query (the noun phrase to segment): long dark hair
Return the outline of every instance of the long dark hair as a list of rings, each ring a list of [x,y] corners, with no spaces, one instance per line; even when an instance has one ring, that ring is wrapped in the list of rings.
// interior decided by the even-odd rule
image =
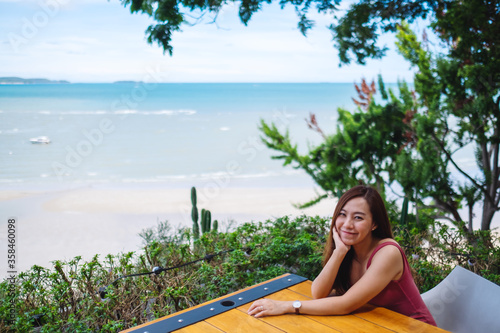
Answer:
[[[333,230],[337,218],[347,202],[354,198],[361,197],[365,199],[370,208],[373,222],[376,227],[372,232],[372,236],[380,239],[389,238],[393,238],[393,236],[386,208],[383,200],[379,193],[371,187],[363,185],[359,185],[350,189],[342,195],[337,204],[332,219],[329,236],[326,243],[323,256],[323,266],[325,266],[333,253],[335,246],[333,239]],[[353,246],[350,248],[344,259],[340,267],[333,285],[337,295],[343,295],[350,287],[350,274],[354,252]]]

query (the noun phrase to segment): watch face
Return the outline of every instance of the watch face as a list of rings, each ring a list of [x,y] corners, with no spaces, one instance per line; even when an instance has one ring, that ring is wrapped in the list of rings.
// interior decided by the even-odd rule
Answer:
[[[301,307],[301,302],[299,301],[294,301],[293,303],[293,307],[296,308],[296,309]]]

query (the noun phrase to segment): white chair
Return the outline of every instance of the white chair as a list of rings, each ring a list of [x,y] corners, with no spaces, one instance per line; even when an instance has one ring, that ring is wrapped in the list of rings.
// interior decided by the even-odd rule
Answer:
[[[434,318],[438,327],[455,333],[468,332],[481,333],[500,332],[500,286],[497,285],[470,271],[457,265],[450,274],[434,288],[426,292],[421,295]]]

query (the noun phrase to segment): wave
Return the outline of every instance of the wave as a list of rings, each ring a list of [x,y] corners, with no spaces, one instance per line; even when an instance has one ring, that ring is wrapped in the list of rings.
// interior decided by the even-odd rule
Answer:
[[[294,177],[294,181],[303,174],[298,170],[288,170],[284,171],[272,171],[257,173],[233,174],[223,171],[208,173],[192,174],[162,175],[146,177],[121,177],[114,175],[105,175],[92,171],[83,173],[78,175],[72,174],[64,175],[61,180],[55,174],[49,173],[42,173],[24,178],[0,178],[0,190],[7,186],[46,185],[50,186],[54,185],[67,186],[82,186],[123,184],[124,185],[157,184],[162,186],[167,183],[171,185],[175,184],[183,186],[187,184],[190,186],[194,183],[216,184],[222,186],[228,186],[233,181],[250,181],[252,185],[259,184],[273,184],[275,179],[280,183],[284,181],[289,184],[289,177]]]
[[[22,183],[26,182],[26,179],[14,179],[10,178],[8,179],[0,179],[0,184],[7,184],[18,183]]]
[[[0,134],[18,134],[22,132],[22,131],[19,130],[19,128],[12,128],[14,129],[0,130]]]
[[[221,179],[261,179],[275,177],[286,176],[284,177],[296,176],[303,173],[301,170],[285,170],[283,171],[270,171],[258,173],[254,173],[238,174],[221,171],[209,173],[194,174],[168,175],[158,176],[147,178],[125,178],[120,181],[124,183],[139,183],[143,182],[148,183],[172,181],[207,181]]]

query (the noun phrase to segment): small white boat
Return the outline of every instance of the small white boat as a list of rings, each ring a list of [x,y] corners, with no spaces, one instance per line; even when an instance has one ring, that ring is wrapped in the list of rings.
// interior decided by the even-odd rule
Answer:
[[[36,144],[47,144],[51,142],[49,138],[46,136],[38,136],[40,137],[31,138],[30,141],[31,143]]]

